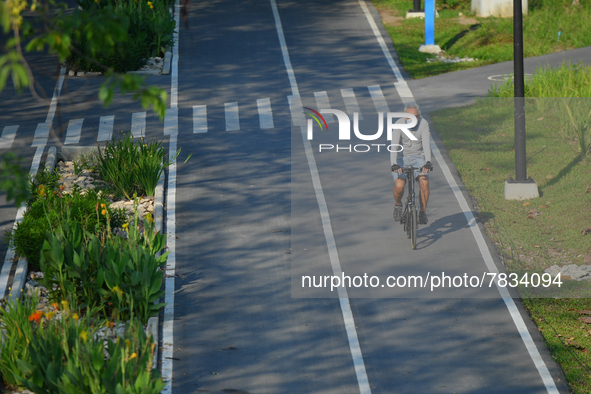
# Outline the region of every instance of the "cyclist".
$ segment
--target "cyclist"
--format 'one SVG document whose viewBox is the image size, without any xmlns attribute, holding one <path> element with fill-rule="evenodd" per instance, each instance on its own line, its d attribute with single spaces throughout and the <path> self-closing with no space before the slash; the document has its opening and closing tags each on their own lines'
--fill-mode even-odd
<svg viewBox="0 0 591 394">
<path fill-rule="evenodd" d="M 420 205 L 419 218 L 419 224 L 427 224 L 428 220 L 425 212 L 429 196 L 429 173 L 432 169 L 430 143 L 430 129 L 429 124 L 426 119 L 422 118 L 417 104 L 410 104 L 405 107 L 405 112 L 416 116 L 418 123 L 414 128 L 408 128 L 417 139 L 417 141 L 412 140 L 398 129 L 394 129 L 392 137 L 392 144 L 399 144 L 403 146 L 403 150 L 399 154 L 395 151 L 391 152 L 391 166 L 394 183 L 393 193 L 395 202 L 394 215 L 394 220 L 400 221 L 403 212 L 402 199 L 407 178 L 405 173 L 403 173 L 402 168 L 411 165 L 416 168 L 414 172 L 413 177 L 419 181 L 419 201 Z M 411 123 L 410 119 L 401 118 L 396 123 Z"/>
</svg>

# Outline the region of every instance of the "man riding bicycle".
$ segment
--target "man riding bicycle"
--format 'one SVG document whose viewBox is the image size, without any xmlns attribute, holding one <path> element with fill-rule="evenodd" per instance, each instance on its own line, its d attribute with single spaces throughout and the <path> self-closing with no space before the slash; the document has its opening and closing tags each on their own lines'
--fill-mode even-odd
<svg viewBox="0 0 591 394">
<path fill-rule="evenodd" d="M 400 221 L 403 212 L 402 199 L 407 178 L 402 168 L 411 165 L 416 168 L 413 175 L 413 179 L 418 179 L 419 183 L 419 201 L 420 205 L 419 218 L 419 224 L 427 224 L 428 220 L 425 212 L 429 196 L 429 172 L 433 169 L 431 161 L 430 138 L 431 137 L 429 124 L 426 119 L 422 118 L 417 104 L 413 104 L 405 106 L 405 112 L 416 116 L 417 120 L 417 125 L 413 128 L 408 128 L 417 139 L 416 141 L 411 140 L 406 134 L 402 133 L 400 129 L 393 129 L 392 144 L 401 144 L 403 148 L 399 155 L 397 151 L 391 151 L 391 166 L 394 183 L 393 193 L 395 202 L 394 215 L 394 220 Z M 401 118 L 395 123 L 410 123 L 410 119 Z"/>
</svg>

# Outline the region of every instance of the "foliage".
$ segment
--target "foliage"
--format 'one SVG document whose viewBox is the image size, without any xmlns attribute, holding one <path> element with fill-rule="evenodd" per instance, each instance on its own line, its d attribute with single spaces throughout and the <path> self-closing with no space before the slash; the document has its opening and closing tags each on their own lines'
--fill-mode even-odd
<svg viewBox="0 0 591 394">
<path fill-rule="evenodd" d="M 159 393 L 164 385 L 152 363 L 155 346 L 153 338 L 147 336 L 140 322 L 134 319 L 126 324 L 124 336 L 114 341 L 109 339 L 105 350 L 102 339 L 96 335 L 96 328 L 89 313 L 81 318 L 78 314 L 69 310 L 66 303 L 60 318 L 54 317 L 55 312 L 34 311 L 32 307 L 39 299 L 22 302 L 14 302 L 2 313 L 4 320 L 10 322 L 4 335 L 5 341 L 1 352 L 8 357 L 0 361 L 3 365 L 2 372 L 7 382 L 14 386 L 23 386 L 36 393 L 46 394 L 61 393 L 130 393 Z M 15 347 L 15 343 L 19 349 L 25 349 L 11 355 L 7 352 Z M 7 329 L 13 328 L 15 333 L 26 332 L 26 336 L 18 336 Z M 12 368 L 4 368 L 4 364 L 9 364 Z"/>
<path fill-rule="evenodd" d="M 393 44 L 404 68 L 412 78 L 421 78 L 494 63 L 513 60 L 513 35 L 512 18 L 478 17 L 471 13 L 468 2 L 452 0 L 447 0 L 443 3 L 438 2 L 439 17 L 435 21 L 435 41 L 445 52 L 445 57 L 452 58 L 456 56 L 479 59 L 473 62 L 447 63 L 434 61 L 428 63 L 426 59 L 433 59 L 433 55 L 418 52 L 419 46 L 424 43 L 424 21 L 415 19 L 401 20 L 384 26 L 392 38 Z M 591 23 L 591 2 L 582 2 L 578 5 L 571 5 L 572 1 L 554 0 L 541 0 L 530 3 L 529 12 L 523 16 L 524 30 L 524 57 L 539 56 L 565 50 L 591 46 L 591 36 L 587 34 L 587 28 Z M 377 8 L 392 10 L 401 17 L 412 6 L 410 1 L 402 0 L 372 0 Z M 460 10 L 464 15 L 460 16 Z"/>
<path fill-rule="evenodd" d="M 99 196 L 95 190 L 89 190 L 82 194 L 79 189 L 75 187 L 72 194 L 63 194 L 60 189 L 56 187 L 56 177 L 47 171 L 41 171 L 36 179 L 46 181 L 48 185 L 54 185 L 53 188 L 40 184 L 32 192 L 32 196 L 29 202 L 29 207 L 22 221 L 17 223 L 16 227 L 6 234 L 6 241 L 12 243 L 17 255 L 25 256 L 32 267 L 38 267 L 41 248 L 47 232 L 55 227 L 64 211 L 69 212 L 69 220 L 76 221 L 87 231 L 93 231 L 98 227 L 104 232 L 107 225 L 107 215 L 97 215 L 96 207 L 100 204 L 107 204 L 107 200 Z M 107 206 L 105 208 L 114 226 L 118 227 L 126 221 L 125 210 L 113 210 Z"/>
<path fill-rule="evenodd" d="M 6 192 L 7 201 L 14 201 L 17 207 L 27 200 L 30 196 L 28 185 L 29 181 L 28 174 L 22 170 L 18 162 L 17 156 L 13 152 L 8 152 L 0 156 L 0 192 L 2 191 Z"/>
<path fill-rule="evenodd" d="M 161 143 L 153 141 L 146 143 L 142 140 L 136 142 L 130 134 L 122 139 L 108 142 L 104 150 L 98 152 L 98 167 L 104 179 L 112 184 L 129 199 L 135 194 L 140 195 L 154 195 L 157 183 L 164 169 L 172 163 L 173 159 L 165 160 L 166 152 Z M 180 154 L 178 150 L 174 158 Z"/>
<path fill-rule="evenodd" d="M 23 371 L 19 362 L 30 362 L 30 356 L 29 347 L 31 339 L 38 330 L 39 326 L 31 324 L 29 318 L 36 310 L 40 298 L 36 295 L 20 298 L 14 301 L 7 303 L 4 308 L 0 308 L 1 328 L 0 334 L 2 339 L 2 346 L 0 350 L 0 369 L 3 378 L 6 383 L 13 386 L 19 385 L 21 379 L 29 378 L 32 374 L 27 373 Z"/>
<path fill-rule="evenodd" d="M 559 67 L 554 68 L 550 67 L 540 69 L 535 73 L 531 79 L 525 81 L 524 92 L 525 97 L 591 97 L 591 67 L 584 65 L 583 63 L 575 64 L 565 62 Z M 492 86 L 488 93 L 489 97 L 513 97 L 514 93 L 514 84 L 512 78 L 506 78 L 503 83 L 497 86 Z"/>
<path fill-rule="evenodd" d="M 48 232 L 42 248 L 40 261 L 41 269 L 44 273 L 43 284 L 49 290 L 50 298 L 55 301 L 67 301 L 75 308 L 97 308 L 101 310 L 104 317 L 115 314 L 117 318 L 136 316 L 145 324 L 149 317 L 155 315 L 164 304 L 154 304 L 162 295 L 162 273 L 159 269 L 166 263 L 167 253 L 157 258 L 154 256 L 165 247 L 165 236 L 154 231 L 154 225 L 148 218 L 144 222 L 144 230 L 141 234 L 137 224 L 127 225 L 128 240 L 112 235 L 107 231 L 101 239 L 95 235 L 82 229 L 76 221 L 69 220 L 69 215 L 60 218 L 56 231 L 52 233 Z M 134 223 L 138 223 L 137 213 Z"/>
</svg>

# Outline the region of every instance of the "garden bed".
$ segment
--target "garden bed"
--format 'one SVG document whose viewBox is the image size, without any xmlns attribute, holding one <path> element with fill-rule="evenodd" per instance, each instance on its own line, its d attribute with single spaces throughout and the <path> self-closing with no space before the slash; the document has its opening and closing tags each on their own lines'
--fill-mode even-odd
<svg viewBox="0 0 591 394">
<path fill-rule="evenodd" d="M 164 304 L 156 304 L 162 295 L 162 270 L 168 254 L 161 254 L 165 246 L 165 237 L 162 233 L 162 189 L 165 152 L 159 143 L 137 144 L 129 137 L 122 141 L 109 143 L 106 148 L 93 155 L 82 155 L 72 162 L 57 161 L 56 174 L 46 170 L 40 172 L 34 185 L 34 196 L 27 204 L 29 208 L 23 220 L 10 236 L 19 252 L 18 228 L 36 220 L 30 219 L 41 207 L 51 229 L 44 234 L 41 250 L 28 249 L 26 257 L 31 261 L 28 281 L 23 291 L 13 287 L 11 300 L 1 312 L 4 331 L 0 366 L 5 382 L 12 387 L 20 386 L 40 392 L 68 387 L 70 392 L 115 392 L 118 383 L 123 389 L 137 384 L 141 392 L 159 392 L 164 385 L 157 371 L 157 338 L 157 315 Z M 76 375 L 76 383 L 68 381 L 71 377 L 66 370 Z M 56 370 L 62 371 L 58 378 L 51 378 Z M 105 379 L 108 373 L 114 377 L 108 383 Z M 134 164 L 127 169 L 125 162 Z"/>
</svg>

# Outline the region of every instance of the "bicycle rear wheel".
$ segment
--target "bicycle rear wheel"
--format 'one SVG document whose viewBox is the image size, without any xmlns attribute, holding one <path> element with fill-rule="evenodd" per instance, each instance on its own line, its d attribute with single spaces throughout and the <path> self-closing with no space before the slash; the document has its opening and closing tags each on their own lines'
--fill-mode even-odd
<svg viewBox="0 0 591 394">
<path fill-rule="evenodd" d="M 416 211 L 414 208 L 409 211 L 409 230 L 411 242 L 412 249 L 415 250 L 416 248 L 416 240 L 417 220 Z"/>
</svg>

